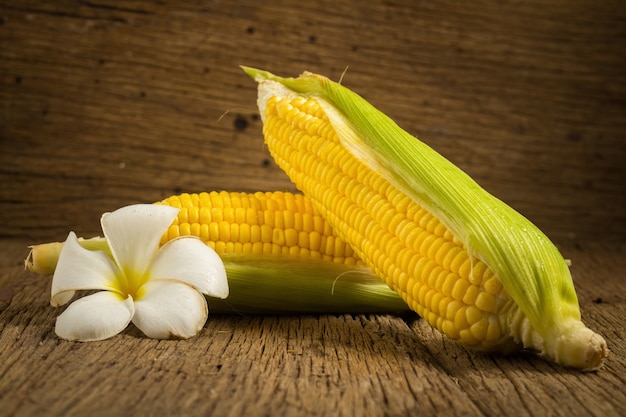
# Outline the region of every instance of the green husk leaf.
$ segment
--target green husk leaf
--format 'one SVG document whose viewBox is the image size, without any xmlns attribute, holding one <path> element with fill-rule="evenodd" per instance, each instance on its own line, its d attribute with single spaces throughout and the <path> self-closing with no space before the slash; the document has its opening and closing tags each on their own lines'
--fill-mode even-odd
<svg viewBox="0 0 626 417">
<path fill-rule="evenodd" d="M 550 239 L 525 217 L 482 188 L 465 173 L 437 152 L 402 129 L 392 120 L 355 93 L 323 76 L 306 72 L 297 78 L 282 78 L 265 71 L 244 67 L 244 71 L 259 82 L 259 106 L 263 117 L 265 101 L 270 95 L 289 95 L 298 94 L 315 98 L 324 108 L 344 146 L 365 163 L 440 219 L 466 246 L 470 254 L 485 262 L 498 276 L 509 294 L 530 323 L 531 332 L 518 316 L 510 318 L 514 338 L 552 357 L 567 355 L 562 353 L 564 343 L 584 345 L 593 338 L 592 344 L 601 345 L 604 341 L 581 324 L 578 301 L 567 263 Z M 607 347 L 595 346 L 596 352 L 580 353 L 604 357 Z M 563 363 L 569 358 L 556 358 Z"/>
<path fill-rule="evenodd" d="M 210 307 L 212 313 L 281 314 L 310 313 L 390 313 L 410 310 L 403 300 L 366 267 L 350 266 L 331 262 L 308 259 L 298 256 L 251 256 L 227 255 L 222 257 L 227 271 L 231 295 L 225 300 L 211 300 Z"/>
</svg>

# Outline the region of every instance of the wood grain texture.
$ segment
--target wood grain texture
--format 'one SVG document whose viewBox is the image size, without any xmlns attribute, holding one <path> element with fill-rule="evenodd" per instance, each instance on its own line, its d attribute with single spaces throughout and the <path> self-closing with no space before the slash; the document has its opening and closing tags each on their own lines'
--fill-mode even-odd
<svg viewBox="0 0 626 417">
<path fill-rule="evenodd" d="M 49 279 L 24 272 L 22 261 L 27 253 L 24 243 L 2 240 L 0 244 L 0 293 L 10 294 L 0 311 L 0 406 L 5 416 L 130 416 L 134 415 L 297 416 L 404 416 L 412 415 L 435 416 L 619 416 L 626 412 L 626 332 L 623 326 L 626 302 L 622 277 L 626 266 L 626 246 L 597 245 L 564 248 L 565 255 L 574 260 L 573 271 L 585 322 L 607 338 L 611 352 L 604 368 L 597 373 L 584 373 L 555 366 L 527 353 L 509 356 L 487 355 L 471 352 L 445 338 L 417 316 L 372 315 L 231 316 L 212 316 L 198 336 L 187 341 L 158 341 L 144 338 L 133 326 L 111 340 L 78 344 L 59 340 L 54 334 L 54 320 L 61 310 L 49 307 Z"/>
<path fill-rule="evenodd" d="M 409 2 L 366 2 L 358 6 L 348 1 L 322 1 L 309 6 L 290 1 L 268 2 L 122 2 L 111 1 L 44 2 L 15 1 L 1 5 L 0 46 L 0 123 L 2 192 L 0 196 L 0 235 L 8 237 L 28 236 L 34 239 L 62 239 L 68 229 L 97 234 L 99 214 L 133 202 L 150 202 L 181 191 L 294 189 L 284 174 L 275 167 L 262 143 L 261 125 L 257 115 L 254 84 L 237 66 L 245 64 L 292 76 L 309 69 L 338 80 L 347 67 L 343 82 L 471 174 L 486 188 L 525 214 L 556 240 L 622 240 L 626 233 L 625 147 L 626 59 L 620 50 L 626 37 L 624 12 L 619 2 L 473 2 L 471 6 L 449 1 L 432 4 Z"/>
<path fill-rule="evenodd" d="M 626 70 L 626 12 L 620 1 L 560 0 L 454 2 L 324 0 L 306 3 L 293 1 L 128 1 L 100 0 L 43 2 L 18 0 L 0 3 L 0 415 L 12 416 L 206 415 L 225 416 L 502 416 L 618 416 L 626 414 L 625 254 L 626 250 Z M 415 316 L 371 315 L 306 316 L 212 316 L 199 336 L 187 341 L 152 341 L 131 328 L 110 341 L 83 344 L 58 341 L 52 328 L 60 310 L 49 307 L 49 281 L 22 270 L 27 244 L 64 239 L 70 229 L 84 236 L 100 234 L 100 214 L 131 203 L 156 201 L 175 193 L 226 189 L 230 191 L 295 190 L 285 175 L 275 166 L 264 146 L 256 106 L 256 85 L 237 66 L 257 66 L 287 77 L 312 70 L 342 81 L 473 176 L 483 186 L 522 212 L 554 239 L 572 265 L 585 323 L 606 337 L 611 353 L 603 371 L 585 374 L 551 365 L 532 355 L 486 356 L 468 351 L 447 340 Z"/>
</svg>

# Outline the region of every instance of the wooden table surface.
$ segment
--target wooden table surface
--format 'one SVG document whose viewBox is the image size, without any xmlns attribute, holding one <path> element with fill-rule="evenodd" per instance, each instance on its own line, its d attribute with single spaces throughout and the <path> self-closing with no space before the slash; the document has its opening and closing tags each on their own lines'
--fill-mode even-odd
<svg viewBox="0 0 626 417">
<path fill-rule="evenodd" d="M 626 332 L 623 325 L 626 314 L 626 147 L 626 11 L 619 1 L 564 0 L 455 2 L 369 1 L 221 1 L 161 2 L 100 0 L 43 2 L 17 0 L 0 3 L 0 416 L 214 415 L 219 416 L 389 416 L 422 415 L 617 416 L 626 414 Z M 543 229 L 571 261 L 584 321 L 607 339 L 611 353 L 603 370 L 588 374 L 561 368 L 532 355 L 488 356 L 468 351 L 446 339 L 414 315 L 212 316 L 198 336 L 187 341 L 157 341 L 144 338 L 134 327 L 104 342 L 75 343 L 58 340 L 53 331 L 58 310 L 49 305 L 50 279 L 23 271 L 29 244 L 65 239 L 70 229 L 85 237 L 100 234 L 99 215 L 130 203 L 155 201 L 179 192 L 215 191 L 296 190 L 265 149 L 256 104 L 256 86 L 238 66 L 253 66 L 291 77 L 309 69 L 343 82 L 472 175 L 484 187 L 520 211 Z"/>
</svg>

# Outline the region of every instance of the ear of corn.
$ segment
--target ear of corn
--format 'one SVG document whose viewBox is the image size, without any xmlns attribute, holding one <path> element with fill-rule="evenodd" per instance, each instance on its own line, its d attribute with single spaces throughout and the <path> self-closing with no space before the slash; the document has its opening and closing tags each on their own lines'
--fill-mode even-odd
<svg viewBox="0 0 626 417">
<path fill-rule="evenodd" d="M 304 195 L 285 192 L 257 192 L 252 194 L 221 191 L 195 194 L 183 194 L 170 197 L 158 203 L 180 208 L 179 214 L 162 239 L 162 243 L 180 236 L 196 236 L 213 248 L 224 260 L 230 287 L 230 294 L 227 300 L 214 300 L 211 311 L 250 313 L 282 313 L 315 312 L 335 313 L 400 311 L 408 308 L 397 295 L 377 279 L 370 269 L 364 266 L 347 243 L 336 235 L 328 223 Z"/>
<path fill-rule="evenodd" d="M 264 124 L 265 139 L 272 156 L 305 195 L 310 198 L 339 236 L 349 243 L 361 259 L 406 300 L 411 307 L 438 329 L 464 344 L 488 350 L 509 350 L 514 344 L 533 349 L 560 364 L 587 369 L 598 368 L 607 353 L 605 340 L 581 323 L 578 301 L 567 265 L 557 249 L 537 227 L 511 208 L 485 191 L 467 175 L 429 147 L 404 131 L 391 120 L 353 92 L 321 76 L 307 73 L 298 78 L 281 78 L 264 71 L 244 67 L 247 73 L 259 82 L 259 108 Z"/>
<path fill-rule="evenodd" d="M 280 192 L 247 194 L 243 193 L 212 192 L 196 194 L 183 194 L 170 197 L 158 203 L 179 208 L 179 214 L 162 239 L 161 244 L 181 236 L 196 236 L 218 252 L 226 268 L 230 291 L 228 299 L 210 299 L 211 313 L 233 314 L 346 313 L 400 312 L 409 309 L 400 297 L 377 278 L 356 256 L 350 247 L 336 235 L 305 196 Z M 63 242 L 56 242 L 32 246 L 25 266 L 32 271 L 46 276 L 53 274 Z M 110 254 L 106 239 L 97 237 L 89 239 L 79 239 L 82 246 L 90 250 L 102 250 Z"/>
</svg>

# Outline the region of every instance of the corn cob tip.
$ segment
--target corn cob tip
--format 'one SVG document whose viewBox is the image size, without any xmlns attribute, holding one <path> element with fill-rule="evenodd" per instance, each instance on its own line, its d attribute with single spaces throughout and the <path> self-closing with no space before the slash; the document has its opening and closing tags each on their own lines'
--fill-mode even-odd
<svg viewBox="0 0 626 417">
<path fill-rule="evenodd" d="M 40 275 L 52 275 L 56 266 L 57 260 L 62 247 L 64 243 L 58 242 L 49 243 L 29 246 L 30 251 L 25 261 L 25 269 Z"/>
<path fill-rule="evenodd" d="M 564 334 L 557 339 L 556 344 L 555 361 L 563 365 L 581 369 L 584 371 L 593 371 L 598 369 L 603 365 L 604 361 L 608 354 L 607 344 L 604 338 L 590 329 L 586 327 L 579 321 L 570 334 Z"/>
<path fill-rule="evenodd" d="M 63 242 L 51 242 L 47 243 L 39 244 L 29 246 L 30 251 L 24 262 L 27 270 L 40 275 L 51 275 L 54 273 L 61 250 L 63 246 Z M 84 247 L 91 250 L 103 250 L 108 251 L 108 247 L 104 238 L 100 237 L 94 237 L 89 239 L 79 238 L 80 244 Z"/>
</svg>

